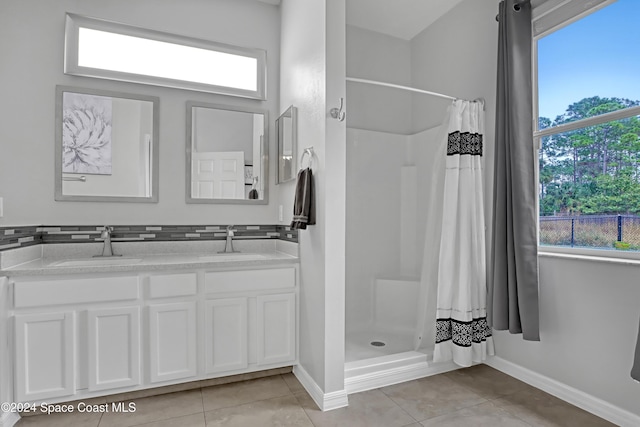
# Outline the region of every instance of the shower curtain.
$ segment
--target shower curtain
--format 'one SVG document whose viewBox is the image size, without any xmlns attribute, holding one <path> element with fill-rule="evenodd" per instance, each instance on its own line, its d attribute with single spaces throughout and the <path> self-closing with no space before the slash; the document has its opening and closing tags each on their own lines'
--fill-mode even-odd
<svg viewBox="0 0 640 427">
<path fill-rule="evenodd" d="M 440 243 L 438 260 L 436 321 L 434 362 L 453 360 L 457 364 L 465 367 L 485 359 L 487 354 L 493 354 L 493 343 L 486 317 L 486 258 L 482 163 L 484 124 L 483 103 L 457 100 L 449 108 L 447 118 L 443 124 L 447 129 L 446 137 L 442 144 L 446 144 L 446 157 Z"/>
</svg>

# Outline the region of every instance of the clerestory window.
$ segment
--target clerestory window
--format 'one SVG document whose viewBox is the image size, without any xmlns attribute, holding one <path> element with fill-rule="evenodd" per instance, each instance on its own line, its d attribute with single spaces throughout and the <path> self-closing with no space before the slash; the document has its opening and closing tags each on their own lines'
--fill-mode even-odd
<svg viewBox="0 0 640 427">
<path fill-rule="evenodd" d="M 266 54 L 265 50 L 240 47 L 140 28 L 128 25 L 71 14 L 67 14 L 65 34 L 65 45 L 64 72 L 69 74 L 126 81 L 266 100 L 265 80 L 266 76 Z"/>
</svg>

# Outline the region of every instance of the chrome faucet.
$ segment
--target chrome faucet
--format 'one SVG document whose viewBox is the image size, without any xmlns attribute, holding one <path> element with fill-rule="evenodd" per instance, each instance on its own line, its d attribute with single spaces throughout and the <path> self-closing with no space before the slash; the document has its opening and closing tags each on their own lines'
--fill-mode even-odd
<svg viewBox="0 0 640 427">
<path fill-rule="evenodd" d="M 100 238 L 104 240 L 103 250 L 101 255 L 94 255 L 94 257 L 107 257 L 120 256 L 122 255 L 117 255 L 113 253 L 111 237 L 111 233 L 113 232 L 113 227 L 107 226 L 105 225 L 101 233 Z"/>
<path fill-rule="evenodd" d="M 238 230 L 234 229 L 233 230 L 233 225 L 229 225 L 226 229 L 226 238 L 225 247 L 223 251 L 219 251 L 218 253 L 236 253 L 240 251 L 235 251 L 233 247 L 233 242 L 234 232 Z"/>
</svg>

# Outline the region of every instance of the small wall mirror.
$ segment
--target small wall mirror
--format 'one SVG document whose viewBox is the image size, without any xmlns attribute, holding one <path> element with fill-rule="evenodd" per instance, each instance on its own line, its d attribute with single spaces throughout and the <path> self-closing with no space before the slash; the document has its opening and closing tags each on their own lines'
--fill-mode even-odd
<svg viewBox="0 0 640 427">
<path fill-rule="evenodd" d="M 276 132 L 278 143 L 278 170 L 276 183 L 283 183 L 295 179 L 297 166 L 297 109 L 292 104 L 276 121 Z"/>
<path fill-rule="evenodd" d="M 186 172 L 187 194 L 186 203 L 233 203 L 266 204 L 268 200 L 268 187 L 266 182 L 268 178 L 268 140 L 268 111 L 255 108 L 193 102 L 187 102 Z"/>
<path fill-rule="evenodd" d="M 158 202 L 158 172 L 159 98 L 93 89 L 63 86 L 56 86 L 55 201 Z"/>
</svg>

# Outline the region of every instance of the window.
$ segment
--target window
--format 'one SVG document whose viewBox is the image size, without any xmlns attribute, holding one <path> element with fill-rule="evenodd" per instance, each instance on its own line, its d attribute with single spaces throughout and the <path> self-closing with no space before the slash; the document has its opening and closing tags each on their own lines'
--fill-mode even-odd
<svg viewBox="0 0 640 427">
<path fill-rule="evenodd" d="M 640 12 L 640 2 L 634 0 L 603 1 L 597 7 L 576 17 L 564 17 L 566 23 L 545 30 L 534 39 L 537 63 L 537 116 L 534 136 L 539 145 L 539 182 L 540 246 L 551 246 L 640 251 L 640 72 L 640 29 L 636 22 Z M 536 26 L 534 8 L 534 31 Z"/>
<path fill-rule="evenodd" d="M 265 100 L 266 52 L 262 50 L 243 48 L 202 40 L 179 36 L 71 14 L 67 14 L 65 41 L 65 73 L 70 74 L 127 81 L 261 99 Z"/>
</svg>

